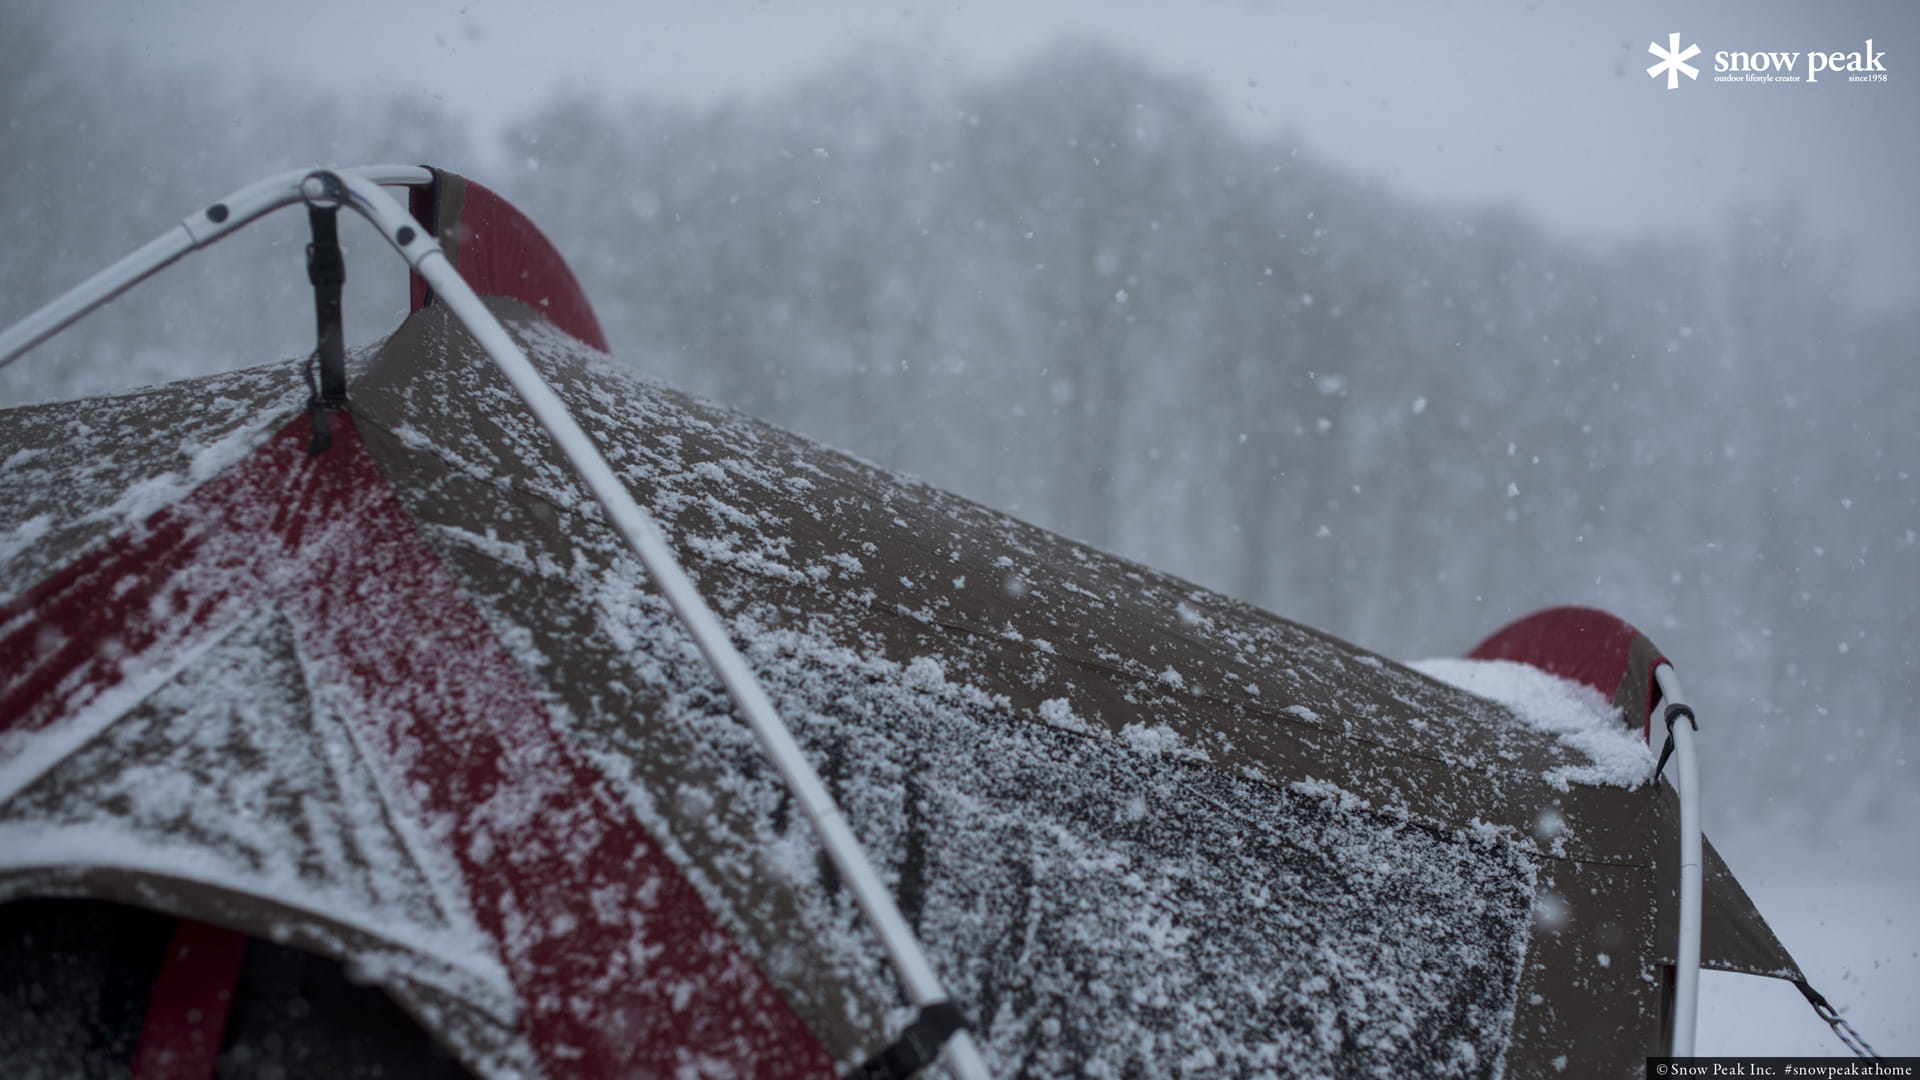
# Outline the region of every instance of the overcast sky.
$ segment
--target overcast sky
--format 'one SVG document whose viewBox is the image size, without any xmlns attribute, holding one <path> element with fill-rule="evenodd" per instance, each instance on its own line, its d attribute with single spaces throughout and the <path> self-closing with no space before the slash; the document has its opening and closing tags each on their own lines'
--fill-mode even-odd
<svg viewBox="0 0 1920 1080">
<path fill-rule="evenodd" d="M 189 0 L 164 6 L 121 0 L 79 0 L 66 8 L 89 37 L 123 44 L 132 55 L 249 75 L 264 71 L 341 88 L 436 96 L 483 119 L 524 113 L 558 85 L 625 95 L 646 92 L 698 103 L 766 93 L 876 42 L 904 42 L 924 55 L 935 78 L 991 74 L 1068 34 L 1102 38 L 1214 88 L 1225 110 L 1252 130 L 1291 134 L 1332 161 L 1383 176 L 1404 192 L 1441 200 L 1514 201 L 1559 230 L 1600 239 L 1634 231 L 1718 229 L 1740 206 L 1798 200 L 1877 300 L 1920 299 L 1920 3 L 1903 0 L 1632 2 L 1314 2 L 1149 3 L 1136 0 L 821 0 L 719 0 L 705 4 L 554 0 L 538 5 L 497 0 L 333 0 L 325 5 L 254 0 Z M 1795 74 L 1807 75 L 1806 52 L 1863 52 L 1869 38 L 1888 81 L 1858 83 L 1828 73 L 1815 84 L 1713 82 L 1718 51 L 1801 52 Z M 1669 91 L 1647 47 L 1678 31 L 1700 75 Z"/>
</svg>

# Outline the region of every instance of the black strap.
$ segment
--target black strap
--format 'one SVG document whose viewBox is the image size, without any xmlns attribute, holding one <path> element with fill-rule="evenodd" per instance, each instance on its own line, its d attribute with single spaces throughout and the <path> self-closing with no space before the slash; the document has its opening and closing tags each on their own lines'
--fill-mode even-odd
<svg viewBox="0 0 1920 1080">
<path fill-rule="evenodd" d="M 1654 779 L 1658 780 L 1668 760 L 1675 748 L 1674 725 L 1677 719 L 1684 716 L 1692 726 L 1694 731 L 1698 731 L 1698 725 L 1694 713 L 1686 704 L 1672 703 L 1667 706 L 1664 716 L 1667 734 L 1656 768 Z"/>
<path fill-rule="evenodd" d="M 940 1001 L 923 1007 L 916 1018 L 901 1034 L 897 1040 L 846 1075 L 846 1080 L 909 1080 L 938 1058 L 943 1047 L 953 1034 L 967 1026 L 959 1008 L 950 1001 Z"/>
<path fill-rule="evenodd" d="M 317 353 L 303 364 L 302 371 L 310 391 L 310 395 L 306 409 L 310 425 L 310 439 L 308 451 L 311 456 L 327 452 L 331 444 L 331 426 L 326 407 L 322 403 L 314 371 Z"/>
<path fill-rule="evenodd" d="M 1802 979 L 1794 982 L 1820 1017 L 1856 1056 L 1866 1058 L 1879 1058 L 1877 1051 L 1861 1037 L 1833 1006 L 1806 981 Z"/>
<path fill-rule="evenodd" d="M 316 317 L 321 397 L 323 404 L 334 407 L 346 401 L 346 382 L 342 320 L 342 288 L 346 280 L 346 267 L 337 232 L 337 208 L 330 206 L 309 206 L 309 215 L 313 239 L 307 249 L 308 276 L 315 289 Z"/>
<path fill-rule="evenodd" d="M 346 274 L 345 258 L 338 241 L 337 206 L 309 205 L 309 218 L 313 238 L 306 251 L 308 276 L 314 288 L 317 336 L 318 385 L 313 387 L 308 409 L 312 432 L 309 453 L 322 453 L 331 444 L 330 425 L 325 414 L 326 410 L 344 407 L 346 400 L 346 381 L 342 319 L 342 295 Z"/>
</svg>

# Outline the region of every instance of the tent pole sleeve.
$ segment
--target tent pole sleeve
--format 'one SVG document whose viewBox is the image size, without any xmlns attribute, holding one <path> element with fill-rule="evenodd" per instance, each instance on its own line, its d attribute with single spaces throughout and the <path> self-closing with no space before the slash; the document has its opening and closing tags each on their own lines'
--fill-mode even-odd
<svg viewBox="0 0 1920 1080">
<path fill-rule="evenodd" d="M 0 333 L 0 369 L 66 327 L 197 248 L 204 247 L 272 211 L 301 200 L 300 182 L 313 170 L 303 169 L 281 173 L 237 190 L 201 210 Z M 350 172 L 378 184 L 418 185 L 431 182 L 431 171 L 420 166 L 367 166 Z"/>
<path fill-rule="evenodd" d="M 609 463 L 503 327 L 445 257 L 433 236 L 375 184 L 349 174 L 315 173 L 341 185 L 347 203 L 374 224 L 476 338 L 529 407 L 644 566 L 713 667 L 820 838 L 822 844 L 880 940 L 914 1004 L 923 1008 L 949 1000 L 923 949 L 826 788 L 746 662 L 675 557 L 663 534 L 615 475 Z M 986 1080 L 988 1073 L 969 1032 L 959 1031 L 947 1042 L 949 1063 L 965 1080 Z"/>
<path fill-rule="evenodd" d="M 1672 1056 L 1693 1056 L 1696 1030 L 1702 922 L 1702 836 L 1699 813 L 1699 786 L 1691 710 L 1675 709 L 1686 704 L 1673 668 L 1666 663 L 1656 667 L 1654 673 L 1669 716 L 1669 726 L 1674 742 L 1680 807 L 1680 860 L 1678 941 L 1677 945 Z"/>
</svg>

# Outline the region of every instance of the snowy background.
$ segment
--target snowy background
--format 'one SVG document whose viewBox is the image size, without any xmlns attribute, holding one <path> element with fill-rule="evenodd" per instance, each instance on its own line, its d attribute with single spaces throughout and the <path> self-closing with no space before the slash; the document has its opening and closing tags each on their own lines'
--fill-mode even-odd
<svg viewBox="0 0 1920 1080">
<path fill-rule="evenodd" d="M 1903 2 L 1439 5 L 876 3 L 554 4 L 549 18 L 481 0 L 382 4 L 5 2 L 0 9 L 0 324 L 10 322 L 216 196 L 271 171 L 317 161 L 441 163 L 499 189 L 545 227 L 583 279 L 619 356 L 654 374 L 874 460 L 1401 658 L 1460 654 L 1507 621 L 1549 603 L 1592 603 L 1637 622 L 1675 659 L 1701 712 L 1708 830 L 1816 984 L 1886 1053 L 1920 1054 L 1919 728 L 1920 417 L 1920 11 Z M 0 405 L 74 396 L 309 352 L 312 331 L 301 216 L 286 213 L 190 261 L 0 374 Z M 1790 986 L 1724 976 L 1707 979 L 1702 1052 L 1843 1053 Z M 1873 38 L 1887 83 L 1716 84 L 1717 50 L 1860 50 Z M 349 338 L 370 341 L 405 313 L 404 277 L 364 229 L 350 225 Z M 1666 91 L 1646 47 L 1676 31 L 1702 47 L 1700 79 Z"/>
</svg>

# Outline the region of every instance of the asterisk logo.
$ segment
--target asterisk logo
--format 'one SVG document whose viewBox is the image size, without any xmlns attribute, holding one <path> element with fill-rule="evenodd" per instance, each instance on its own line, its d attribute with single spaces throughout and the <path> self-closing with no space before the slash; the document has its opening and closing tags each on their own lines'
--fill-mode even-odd
<svg viewBox="0 0 1920 1080">
<path fill-rule="evenodd" d="M 1656 78 L 1664 72 L 1667 77 L 1667 90 L 1677 89 L 1680 74 L 1684 73 L 1690 80 L 1697 79 L 1698 69 L 1684 61 L 1700 54 L 1701 50 L 1697 44 L 1689 45 L 1683 53 L 1680 48 L 1680 33 L 1671 33 L 1667 48 L 1663 49 L 1657 42 L 1650 43 L 1648 51 L 1654 56 L 1662 58 L 1661 62 L 1647 68 L 1650 77 Z"/>
</svg>

